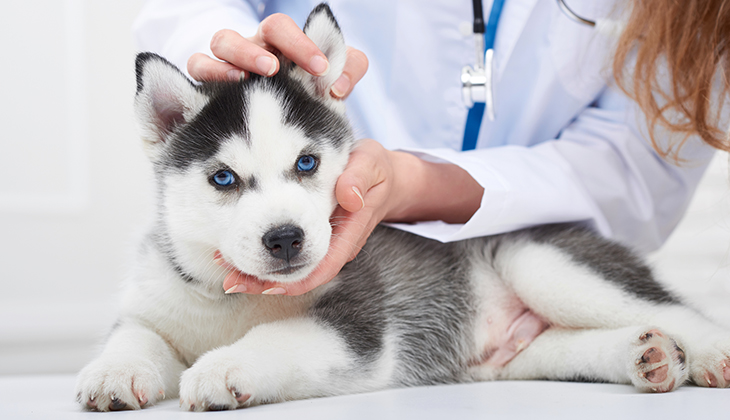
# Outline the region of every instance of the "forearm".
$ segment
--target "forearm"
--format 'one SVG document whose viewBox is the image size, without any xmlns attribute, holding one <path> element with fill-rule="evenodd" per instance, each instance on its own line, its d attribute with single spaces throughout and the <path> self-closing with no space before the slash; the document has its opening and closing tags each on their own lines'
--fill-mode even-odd
<svg viewBox="0 0 730 420">
<path fill-rule="evenodd" d="M 479 208 L 484 190 L 465 170 L 454 164 L 429 162 L 411 154 L 402 152 L 389 152 L 394 163 L 395 183 L 393 190 L 394 205 L 390 211 L 386 214 L 385 221 L 394 222 L 410 222 L 436 220 L 441 220 L 448 223 L 466 223 Z"/>
</svg>

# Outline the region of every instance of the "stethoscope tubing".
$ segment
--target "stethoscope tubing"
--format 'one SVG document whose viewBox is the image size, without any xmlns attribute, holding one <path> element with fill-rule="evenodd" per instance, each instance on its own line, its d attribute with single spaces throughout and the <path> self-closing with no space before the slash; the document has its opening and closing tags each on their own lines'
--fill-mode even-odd
<svg viewBox="0 0 730 420">
<path fill-rule="evenodd" d="M 584 18 L 578 15 L 569 8 L 565 2 L 565 0 L 556 0 L 562 12 L 568 17 L 576 22 L 587 25 L 592 27 L 596 27 L 596 22 Z"/>
<path fill-rule="evenodd" d="M 462 150 L 470 150 L 475 148 L 480 125 L 485 111 L 490 121 L 495 121 L 495 113 L 493 77 L 494 40 L 496 33 L 496 29 L 504 0 L 495 0 L 490 13 L 489 22 L 485 25 L 482 7 L 482 0 L 472 0 L 474 16 L 473 29 L 475 37 L 476 60 L 475 67 L 465 66 L 462 70 L 461 80 L 462 84 L 462 94 L 464 102 L 469 109 L 462 148 Z M 581 17 L 568 7 L 564 0 L 556 0 L 560 9 L 564 15 L 575 22 L 595 28 L 596 22 Z"/>
</svg>

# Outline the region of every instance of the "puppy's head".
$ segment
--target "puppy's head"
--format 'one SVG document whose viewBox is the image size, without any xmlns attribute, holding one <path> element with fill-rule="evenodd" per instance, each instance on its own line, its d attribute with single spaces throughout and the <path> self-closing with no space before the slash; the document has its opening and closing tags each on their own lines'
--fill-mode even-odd
<svg viewBox="0 0 730 420">
<path fill-rule="evenodd" d="M 331 234 L 329 218 L 335 206 L 334 186 L 347 161 L 355 140 L 344 114 L 344 105 L 329 96 L 329 88 L 340 75 L 344 66 L 346 47 L 341 32 L 328 7 L 320 4 L 309 17 L 304 31 L 326 55 L 330 63 L 330 71 L 326 77 L 314 77 L 282 57 L 280 73 L 271 78 L 255 76 L 241 82 L 192 84 L 176 67 L 157 55 L 144 53 L 137 57 L 137 91 L 135 106 L 144 142 L 154 166 L 159 186 L 160 236 L 170 259 L 190 277 L 218 282 L 222 276 L 213 276 L 212 258 L 216 251 L 242 272 L 273 281 L 297 281 L 306 277 L 327 253 Z"/>
</svg>

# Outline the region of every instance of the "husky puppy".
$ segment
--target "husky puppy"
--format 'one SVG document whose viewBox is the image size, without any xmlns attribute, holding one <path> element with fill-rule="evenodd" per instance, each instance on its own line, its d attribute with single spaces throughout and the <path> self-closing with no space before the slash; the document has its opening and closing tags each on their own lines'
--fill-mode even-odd
<svg viewBox="0 0 730 420">
<path fill-rule="evenodd" d="M 564 225 L 544 226 L 501 235 L 444 244 L 385 227 L 377 228 L 358 257 L 346 266 L 333 281 L 302 296 L 225 295 L 222 286 L 227 270 L 213 262 L 218 258 L 246 273 L 277 282 L 295 282 L 307 276 L 328 252 L 335 183 L 356 143 L 341 102 L 330 98 L 327 90 L 343 70 L 346 45 L 328 6 L 319 5 L 308 18 L 304 31 L 328 57 L 332 69 L 326 77 L 315 78 L 282 57 L 281 72 L 271 78 L 254 76 L 236 83 L 207 83 L 196 86 L 168 61 L 149 52 L 138 55 L 136 109 L 154 169 L 159 196 L 156 222 L 140 247 L 136 268 L 124 291 L 121 314 L 100 356 L 81 371 L 76 385 L 79 404 L 100 411 L 140 408 L 176 396 L 185 410 L 222 410 L 273 402 L 408 386 L 506 379 L 590 380 L 633 384 L 639 391 L 668 392 L 691 380 L 699 386 L 724 387 L 730 385 L 730 334 L 707 320 L 655 280 L 649 268 L 628 250 L 579 227 Z"/>
</svg>

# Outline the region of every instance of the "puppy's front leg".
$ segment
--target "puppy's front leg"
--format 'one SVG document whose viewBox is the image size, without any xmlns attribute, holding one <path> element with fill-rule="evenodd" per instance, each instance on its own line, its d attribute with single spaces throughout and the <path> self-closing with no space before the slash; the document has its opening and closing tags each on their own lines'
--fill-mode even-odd
<svg viewBox="0 0 730 420">
<path fill-rule="evenodd" d="M 178 379 L 185 366 L 176 356 L 176 352 L 156 333 L 134 322 L 128 321 L 123 323 L 114 330 L 100 356 L 89 364 L 79 373 L 76 384 L 77 400 L 85 408 L 100 411 L 131 409 L 137 409 L 165 398 L 175 396 L 178 390 Z"/>
<path fill-rule="evenodd" d="M 299 318 L 259 325 L 251 330 L 241 339 L 232 345 L 214 350 L 205 354 L 189 369 L 182 374 L 180 398 L 182 408 L 194 411 L 231 409 L 264 403 L 348 393 L 362 390 L 362 382 L 353 377 L 357 371 L 358 359 L 348 348 L 344 339 L 336 331 L 325 324 L 309 318 Z"/>
</svg>

